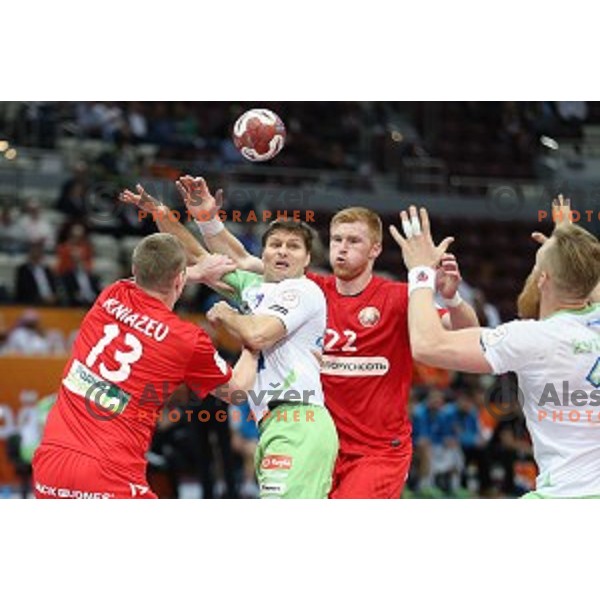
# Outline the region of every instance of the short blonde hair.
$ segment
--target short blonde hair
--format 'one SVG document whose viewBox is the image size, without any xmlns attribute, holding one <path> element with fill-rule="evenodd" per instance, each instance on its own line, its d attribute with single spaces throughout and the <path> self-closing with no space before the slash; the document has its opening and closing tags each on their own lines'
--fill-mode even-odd
<svg viewBox="0 0 600 600">
<path fill-rule="evenodd" d="M 187 265 L 185 250 L 183 245 L 178 238 L 170 234 L 162 233 L 156 233 L 146 237 L 135 247 L 132 258 L 132 264 L 135 269 L 135 280 L 137 284 L 146 289 L 159 292 L 167 293 L 171 287 L 175 278 Z"/>
<path fill-rule="evenodd" d="M 371 238 L 374 243 L 382 243 L 383 233 L 383 227 L 380 217 L 372 210 L 362 207 L 348 207 L 335 214 L 331 221 L 331 227 L 337 224 L 361 222 L 366 224 L 369 230 Z"/>
<path fill-rule="evenodd" d="M 556 228 L 550 239 L 555 241 L 548 248 L 542 261 L 547 265 L 559 291 L 578 299 L 584 299 L 590 296 L 600 281 L 600 243 L 596 237 L 579 226 L 572 224 L 568 224 Z"/>
</svg>

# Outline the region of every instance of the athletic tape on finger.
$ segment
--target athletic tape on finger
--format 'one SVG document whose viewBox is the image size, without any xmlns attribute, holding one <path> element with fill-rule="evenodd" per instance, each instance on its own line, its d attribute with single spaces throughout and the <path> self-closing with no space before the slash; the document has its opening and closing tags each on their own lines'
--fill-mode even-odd
<svg viewBox="0 0 600 600">
<path fill-rule="evenodd" d="M 422 232 L 420 220 L 419 220 L 418 216 L 413 216 L 411 219 L 411 227 L 414 235 L 421 235 Z"/>
<path fill-rule="evenodd" d="M 407 239 L 410 239 L 413 235 L 413 228 L 412 230 L 411 222 L 407 219 L 402 218 L 402 226 L 404 234 Z"/>
</svg>

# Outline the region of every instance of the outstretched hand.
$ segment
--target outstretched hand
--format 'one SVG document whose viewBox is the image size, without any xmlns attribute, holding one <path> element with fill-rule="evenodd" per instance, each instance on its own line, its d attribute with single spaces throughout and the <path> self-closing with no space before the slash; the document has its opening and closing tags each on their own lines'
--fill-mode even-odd
<svg viewBox="0 0 600 600">
<path fill-rule="evenodd" d="M 458 291 L 459 286 L 462 278 L 456 257 L 450 253 L 445 253 L 442 257 L 441 262 L 437 269 L 436 276 L 436 289 L 444 299 L 449 300 L 453 299 Z"/>
<path fill-rule="evenodd" d="M 180 194 L 190 214 L 197 220 L 206 221 L 213 218 L 221 208 L 224 202 L 222 189 L 217 190 L 215 196 L 212 195 L 204 178 L 200 177 L 194 178 L 189 175 L 181 177 L 176 183 L 176 187 Z"/>
<path fill-rule="evenodd" d="M 409 211 L 402 211 L 400 215 L 404 236 L 402 236 L 394 225 L 390 226 L 390 233 L 402 251 L 404 261 L 408 270 L 418 266 L 425 266 L 436 268 L 440 263 L 448 248 L 455 238 L 447 237 L 437 246 L 433 242 L 430 231 L 430 226 L 428 214 L 426 208 L 421 208 L 418 214 L 415 206 L 410 206 Z"/>
<path fill-rule="evenodd" d="M 142 185 L 138 184 L 136 186 L 137 194 L 128 189 L 122 191 L 119 196 L 120 201 L 126 204 L 132 204 L 136 206 L 141 210 L 151 213 L 163 210 L 167 210 L 167 208 L 163 203 L 146 192 Z"/>
<path fill-rule="evenodd" d="M 563 226 L 572 222 L 571 207 L 571 200 L 568 198 L 564 198 L 562 194 L 559 194 L 558 197 L 553 199 L 552 206 L 552 216 L 555 221 L 555 228 Z M 548 239 L 548 237 L 540 232 L 534 231 L 531 237 L 542 246 Z"/>
<path fill-rule="evenodd" d="M 237 268 L 237 264 L 230 258 L 226 256 L 217 254 L 212 254 L 204 257 L 198 262 L 187 268 L 187 274 L 188 280 L 192 283 L 202 283 L 220 291 L 229 291 L 233 293 L 234 289 L 220 281 L 223 276 L 233 271 Z"/>
</svg>

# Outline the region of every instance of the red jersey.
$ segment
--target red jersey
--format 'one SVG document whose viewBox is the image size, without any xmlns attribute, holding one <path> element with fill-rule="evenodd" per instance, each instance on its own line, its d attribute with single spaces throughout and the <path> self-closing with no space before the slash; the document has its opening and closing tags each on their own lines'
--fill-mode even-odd
<svg viewBox="0 0 600 600">
<path fill-rule="evenodd" d="M 327 328 L 323 346 L 322 380 L 327 407 L 333 416 L 339 435 L 341 452 L 366 454 L 411 444 L 411 426 L 407 408 L 412 377 L 413 363 L 408 330 L 408 286 L 404 283 L 394 282 L 374 276 L 366 288 L 357 296 L 344 296 L 337 292 L 335 275 L 322 276 L 311 273 L 307 276 L 320 286 L 326 296 L 328 307 Z"/>
<path fill-rule="evenodd" d="M 176 388 L 185 382 L 200 398 L 229 381 L 232 375 L 230 366 L 219 356 L 207 334 L 197 326 L 182 320 L 160 301 L 148 295 L 132 281 L 124 280 L 111 285 L 103 291 L 84 319 L 74 344 L 72 355 L 65 368 L 57 402 L 51 411 L 45 428 L 42 444 L 67 448 L 107 463 L 126 477 L 131 474 L 145 477 L 146 462 L 145 454 L 151 442 L 157 419 L 166 400 Z"/>
</svg>

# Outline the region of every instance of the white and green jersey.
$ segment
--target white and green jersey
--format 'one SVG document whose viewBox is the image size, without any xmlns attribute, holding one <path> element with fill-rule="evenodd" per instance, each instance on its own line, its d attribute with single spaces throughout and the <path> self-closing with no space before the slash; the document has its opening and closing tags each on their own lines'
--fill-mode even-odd
<svg viewBox="0 0 600 600">
<path fill-rule="evenodd" d="M 261 419 L 268 410 L 269 402 L 294 402 L 324 406 L 324 396 L 320 378 L 320 365 L 317 356 L 322 350 L 322 343 L 326 326 L 327 308 L 324 294 L 316 284 L 304 277 L 289 279 L 276 283 L 266 283 L 260 275 L 237 270 L 222 279 L 236 290 L 235 300 L 242 305 L 243 312 L 259 315 L 270 315 L 279 318 L 286 327 L 286 336 L 272 347 L 263 351 L 259 363 L 258 375 L 249 403 L 257 420 Z"/>
<path fill-rule="evenodd" d="M 532 438 L 534 457 L 540 471 L 536 484 L 536 491 L 545 496 L 558 497 L 590 496 L 600 494 L 600 303 L 578 311 L 561 311 L 542 321 L 526 320 L 512 322 L 494 329 L 484 329 L 481 338 L 486 358 L 496 375 L 511 371 L 517 374 L 528 428 Z"/>
</svg>

